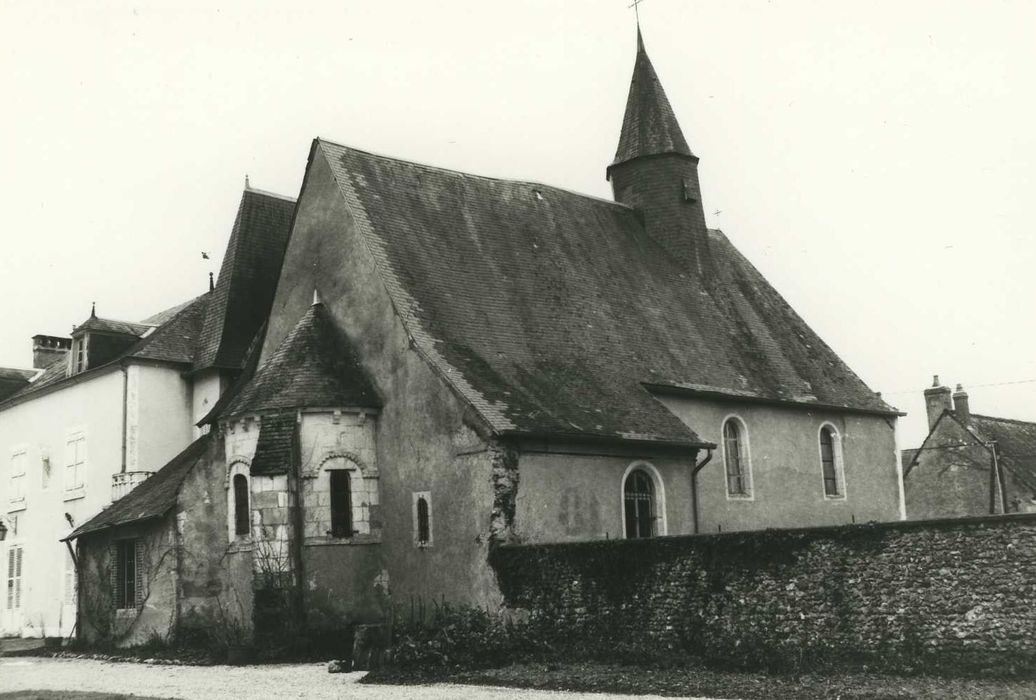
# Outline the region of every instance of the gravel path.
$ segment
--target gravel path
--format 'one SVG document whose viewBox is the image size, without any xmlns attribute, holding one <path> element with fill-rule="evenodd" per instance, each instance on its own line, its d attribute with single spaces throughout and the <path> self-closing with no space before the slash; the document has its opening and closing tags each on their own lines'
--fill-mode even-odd
<svg viewBox="0 0 1036 700">
<path fill-rule="evenodd" d="M 421 686 L 382 686 L 357 684 L 363 673 L 329 674 L 324 664 L 306 664 L 232 667 L 228 666 L 172 666 L 71 659 L 55 659 L 26 657 L 0 658 L 0 691 L 35 690 L 71 690 L 122 693 L 186 699 L 285 700 L 292 698 L 315 700 L 346 698 L 377 700 L 401 700 L 405 698 L 421 698 L 425 700 L 503 700 L 513 698 L 532 700 L 600 700 L 631 697 L 646 700 L 657 696 L 631 696 L 540 691 L 440 684 Z"/>
</svg>

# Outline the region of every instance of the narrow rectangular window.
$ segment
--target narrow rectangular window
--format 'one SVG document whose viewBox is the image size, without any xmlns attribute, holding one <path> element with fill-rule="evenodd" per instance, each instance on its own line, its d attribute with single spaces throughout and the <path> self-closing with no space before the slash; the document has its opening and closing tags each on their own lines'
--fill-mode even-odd
<svg viewBox="0 0 1036 700">
<path fill-rule="evenodd" d="M 834 442 L 836 438 L 832 430 L 825 428 L 821 432 L 820 441 L 822 468 L 825 495 L 830 497 L 841 496 L 838 480 L 836 461 L 835 446 Z"/>
<path fill-rule="evenodd" d="M 332 470 L 328 472 L 330 484 L 331 530 L 331 536 L 337 538 L 347 538 L 353 536 L 352 510 L 350 484 L 350 472 L 345 470 Z"/>
<path fill-rule="evenodd" d="M 235 535 L 242 536 L 249 534 L 249 523 L 250 519 L 249 502 L 249 488 L 247 478 L 242 474 L 238 474 L 233 477 L 234 501 Z"/>
<path fill-rule="evenodd" d="M 430 492 L 412 492 L 413 514 L 413 534 L 414 544 L 419 547 L 427 547 L 433 544 L 432 524 L 431 499 Z"/>
<path fill-rule="evenodd" d="M 139 595 L 139 590 L 141 547 L 138 540 L 132 539 L 120 540 L 115 543 L 114 596 L 115 608 L 120 609 L 130 609 L 138 607 Z"/>
</svg>

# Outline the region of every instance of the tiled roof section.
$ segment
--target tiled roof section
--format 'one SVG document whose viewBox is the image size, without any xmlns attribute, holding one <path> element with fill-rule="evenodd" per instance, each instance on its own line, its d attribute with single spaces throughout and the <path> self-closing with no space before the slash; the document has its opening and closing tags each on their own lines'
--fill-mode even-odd
<svg viewBox="0 0 1036 700">
<path fill-rule="evenodd" d="M 920 452 L 920 448 L 911 448 L 901 450 L 901 464 L 904 474 L 909 470 L 916 456 Z"/>
<path fill-rule="evenodd" d="M 36 370 L 25 370 L 10 368 L 4 368 L 0 367 L 0 401 L 17 392 L 27 386 L 31 378 L 36 374 Z"/>
<path fill-rule="evenodd" d="M 185 478 L 198 463 L 203 460 L 212 440 L 211 434 L 206 434 L 191 444 L 154 474 L 123 497 L 72 532 L 63 540 L 71 540 L 87 534 L 126 524 L 162 517 L 176 504 L 178 492 Z"/>
<path fill-rule="evenodd" d="M 499 432 L 615 437 L 701 444 L 700 439 L 647 392 L 643 383 L 694 386 L 729 394 L 891 412 L 805 324 L 753 266 L 718 232 L 709 233 L 716 269 L 706 282 L 683 267 L 647 236 L 634 211 L 624 206 L 542 185 L 477 177 L 374 155 L 322 141 L 318 145 L 330 165 L 345 200 L 415 345 Z"/>
<path fill-rule="evenodd" d="M 260 430 L 255 453 L 250 466 L 250 474 L 254 476 L 267 476 L 287 473 L 288 468 L 291 463 L 296 417 L 294 411 L 261 417 Z"/>
<path fill-rule="evenodd" d="M 195 360 L 195 370 L 213 367 L 240 369 L 251 341 L 269 313 L 278 280 L 289 235 L 295 204 L 294 199 L 247 188 L 243 193 L 201 336 Z"/>
<path fill-rule="evenodd" d="M 1036 423 L 971 414 L 969 425 L 980 438 L 987 442 L 996 441 L 997 455 L 1000 464 L 1036 494 Z"/>
<path fill-rule="evenodd" d="M 165 323 L 196 300 L 197 299 L 191 299 L 166 309 L 143 320 L 140 323 L 145 325 L 158 326 Z"/>
<path fill-rule="evenodd" d="M 145 337 L 136 342 L 123 354 L 106 364 L 72 376 L 67 375 L 68 363 L 62 360 L 50 364 L 37 379 L 7 398 L 13 402 L 66 381 L 72 382 L 109 369 L 118 362 L 128 358 L 189 364 L 193 357 L 195 345 L 209 300 L 209 294 L 198 297 L 179 307 L 179 311 Z"/>
<path fill-rule="evenodd" d="M 674 113 L 646 51 L 638 28 L 638 48 L 619 142 L 613 166 L 638 157 L 666 153 L 677 153 L 689 156 L 693 155 L 683 135 Z"/>
<path fill-rule="evenodd" d="M 161 325 L 128 352 L 128 356 L 135 358 L 182 363 L 191 363 L 208 307 L 211 303 L 211 294 L 205 294 L 194 299 Z"/>
<path fill-rule="evenodd" d="M 92 316 L 83 323 L 75 327 L 73 333 L 77 334 L 88 330 L 93 331 L 106 332 L 127 335 L 133 335 L 139 337 L 148 331 L 152 326 L 143 324 L 102 318 L 96 316 Z"/>
<path fill-rule="evenodd" d="M 237 415 L 306 407 L 353 407 L 378 408 L 381 403 L 372 381 L 364 370 L 354 349 L 343 333 L 339 331 L 322 303 L 311 306 L 267 361 L 229 404 L 222 414 L 226 417 Z"/>
</svg>

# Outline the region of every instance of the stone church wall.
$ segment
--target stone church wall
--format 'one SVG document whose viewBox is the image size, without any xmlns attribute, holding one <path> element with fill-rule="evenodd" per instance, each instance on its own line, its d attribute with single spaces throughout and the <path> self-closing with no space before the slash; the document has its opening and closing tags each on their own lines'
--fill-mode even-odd
<svg viewBox="0 0 1036 700">
<path fill-rule="evenodd" d="M 561 635 L 595 644 L 702 655 L 718 659 L 767 660 L 779 663 L 858 660 L 892 665 L 942 664 L 972 668 L 1032 664 L 1036 658 L 1036 515 L 1011 516 L 635 540 L 567 544 L 507 546 L 497 549 L 491 558 L 508 607 L 536 612 L 555 622 Z"/>
</svg>

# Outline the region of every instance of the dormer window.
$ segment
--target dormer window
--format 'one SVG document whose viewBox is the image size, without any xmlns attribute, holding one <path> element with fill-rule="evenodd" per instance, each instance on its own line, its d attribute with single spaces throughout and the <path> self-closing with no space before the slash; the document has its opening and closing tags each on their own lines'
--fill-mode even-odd
<svg viewBox="0 0 1036 700">
<path fill-rule="evenodd" d="M 76 374 L 86 370 L 87 368 L 87 350 L 89 335 L 86 334 L 73 340 L 72 364 L 71 373 Z"/>
</svg>

